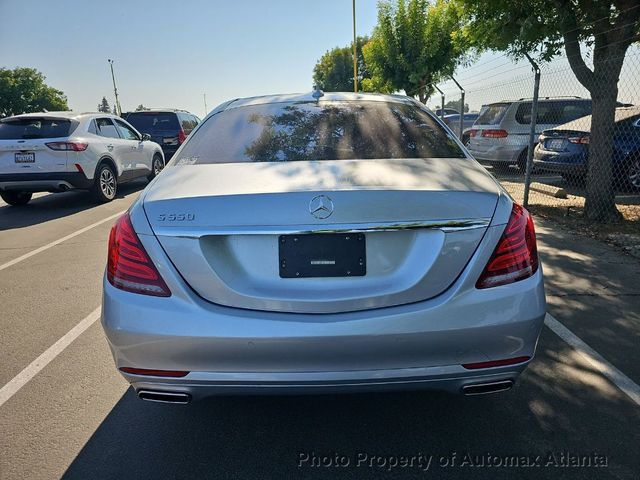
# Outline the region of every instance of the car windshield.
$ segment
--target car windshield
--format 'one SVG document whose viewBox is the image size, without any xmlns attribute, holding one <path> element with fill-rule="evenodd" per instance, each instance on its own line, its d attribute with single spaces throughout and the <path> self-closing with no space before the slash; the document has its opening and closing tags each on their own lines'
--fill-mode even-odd
<svg viewBox="0 0 640 480">
<path fill-rule="evenodd" d="M 5 119 L 0 122 L 0 140 L 56 138 L 68 137 L 77 124 L 77 122 L 73 122 L 69 120 L 61 119 L 32 118 L 22 119 Z"/>
<path fill-rule="evenodd" d="M 136 112 L 129 114 L 125 119 L 141 133 L 153 133 L 159 131 L 176 131 L 180 129 L 177 117 L 175 113 L 165 112 Z"/>
<path fill-rule="evenodd" d="M 332 101 L 328 102 L 290 103 L 274 103 L 232 108 L 208 118 L 184 146 L 179 158 L 173 160 L 171 164 L 258 162 L 276 162 L 320 160 L 377 159 L 391 158 L 452 157 L 464 158 L 464 154 L 455 141 L 429 114 L 416 107 L 401 103 Z"/>
</svg>

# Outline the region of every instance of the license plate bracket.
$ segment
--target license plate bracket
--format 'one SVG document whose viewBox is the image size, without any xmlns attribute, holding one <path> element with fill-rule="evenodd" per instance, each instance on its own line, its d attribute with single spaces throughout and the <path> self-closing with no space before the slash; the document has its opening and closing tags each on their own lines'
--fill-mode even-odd
<svg viewBox="0 0 640 480">
<path fill-rule="evenodd" d="M 35 163 L 35 153 L 33 152 L 16 152 L 14 156 L 14 159 L 15 163 Z"/>
<path fill-rule="evenodd" d="M 366 276 L 366 239 L 364 234 L 358 233 L 323 234 L 280 235 L 278 240 L 279 248 L 279 273 L 281 278 L 343 277 Z"/>
</svg>

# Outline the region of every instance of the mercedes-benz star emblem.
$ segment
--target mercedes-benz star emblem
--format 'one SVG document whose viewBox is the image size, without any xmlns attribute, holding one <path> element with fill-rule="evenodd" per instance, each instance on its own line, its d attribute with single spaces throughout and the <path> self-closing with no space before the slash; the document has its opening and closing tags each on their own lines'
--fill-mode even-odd
<svg viewBox="0 0 640 480">
<path fill-rule="evenodd" d="M 309 204 L 309 211 L 315 218 L 320 219 L 326 219 L 333 213 L 334 207 L 332 200 L 328 196 L 322 195 L 318 195 L 311 200 Z"/>
</svg>

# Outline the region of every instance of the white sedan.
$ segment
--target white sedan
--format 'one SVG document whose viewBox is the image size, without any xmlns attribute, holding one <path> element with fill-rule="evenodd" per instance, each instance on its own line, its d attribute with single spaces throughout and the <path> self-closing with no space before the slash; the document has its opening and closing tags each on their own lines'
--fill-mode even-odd
<svg viewBox="0 0 640 480">
<path fill-rule="evenodd" d="M 115 198 L 118 184 L 141 177 L 153 178 L 164 168 L 164 157 L 160 146 L 150 141 L 148 135 L 142 135 L 129 124 L 117 116 L 101 113 L 49 112 L 25 114 L 0 119 L 0 197 L 10 205 L 23 205 L 29 202 L 33 192 L 62 192 L 72 189 L 84 189 L 92 191 L 97 201 L 108 202 Z"/>
</svg>

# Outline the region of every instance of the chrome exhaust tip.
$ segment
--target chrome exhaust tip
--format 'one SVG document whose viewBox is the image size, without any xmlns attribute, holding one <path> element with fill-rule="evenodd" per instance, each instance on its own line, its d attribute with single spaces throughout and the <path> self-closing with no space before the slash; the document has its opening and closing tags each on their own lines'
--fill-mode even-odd
<svg viewBox="0 0 640 480">
<path fill-rule="evenodd" d="M 501 381 L 485 383 L 472 384 L 463 386 L 462 389 L 463 394 L 467 396 L 481 395 L 506 391 L 512 388 L 515 383 L 511 380 L 505 380 Z"/>
<path fill-rule="evenodd" d="M 162 403 L 183 404 L 188 404 L 191 400 L 191 395 L 181 392 L 154 391 L 152 390 L 140 390 L 136 392 L 138 397 L 143 400 Z"/>
</svg>

